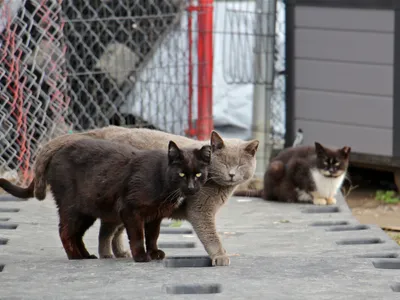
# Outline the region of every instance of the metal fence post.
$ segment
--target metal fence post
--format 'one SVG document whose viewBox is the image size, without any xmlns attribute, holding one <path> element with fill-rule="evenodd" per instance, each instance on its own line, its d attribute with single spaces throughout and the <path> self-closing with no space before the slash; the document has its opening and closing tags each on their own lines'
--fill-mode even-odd
<svg viewBox="0 0 400 300">
<path fill-rule="evenodd" d="M 197 133 L 197 138 L 200 140 L 205 140 L 209 139 L 211 130 L 213 129 L 213 120 L 212 107 L 213 103 L 212 96 L 213 91 L 212 87 L 213 77 L 213 0 L 199 0 L 198 23 L 198 104 L 198 117 L 196 129 Z"/>
<path fill-rule="evenodd" d="M 276 0 L 256 0 L 256 15 L 254 63 L 254 76 L 255 82 L 253 91 L 253 108 L 252 135 L 254 139 L 258 139 L 260 142 L 256 157 L 257 161 L 256 176 L 263 176 L 266 165 L 268 164 L 272 149 L 272 143 L 270 140 L 271 126 L 270 122 L 271 116 L 271 100 L 273 93 L 274 71 L 275 28 L 276 10 Z"/>
</svg>

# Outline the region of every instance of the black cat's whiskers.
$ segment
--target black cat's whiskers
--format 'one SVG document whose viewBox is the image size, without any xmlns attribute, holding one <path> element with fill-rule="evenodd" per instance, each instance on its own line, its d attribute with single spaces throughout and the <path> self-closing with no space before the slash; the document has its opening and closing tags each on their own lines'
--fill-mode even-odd
<svg viewBox="0 0 400 300">
<path fill-rule="evenodd" d="M 162 204 L 164 204 L 175 198 L 177 198 L 181 197 L 182 193 L 180 189 L 180 188 L 177 189 L 172 191 L 162 202 Z"/>
</svg>

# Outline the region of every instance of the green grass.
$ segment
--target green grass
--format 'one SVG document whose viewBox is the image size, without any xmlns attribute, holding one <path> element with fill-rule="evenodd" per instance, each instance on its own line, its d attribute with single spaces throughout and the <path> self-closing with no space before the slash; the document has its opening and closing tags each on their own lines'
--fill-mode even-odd
<svg viewBox="0 0 400 300">
<path fill-rule="evenodd" d="M 386 204 L 396 204 L 400 203 L 400 199 L 397 194 L 393 191 L 389 191 L 377 190 L 376 192 L 375 199 Z"/>
<path fill-rule="evenodd" d="M 172 222 L 169 226 L 170 227 L 181 227 L 182 225 L 182 221 L 176 221 Z"/>
</svg>

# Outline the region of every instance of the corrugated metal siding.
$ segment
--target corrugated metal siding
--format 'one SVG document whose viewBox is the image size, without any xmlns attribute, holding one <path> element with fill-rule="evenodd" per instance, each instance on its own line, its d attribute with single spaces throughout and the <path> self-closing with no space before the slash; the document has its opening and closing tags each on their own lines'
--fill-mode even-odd
<svg viewBox="0 0 400 300">
<path fill-rule="evenodd" d="M 295 16 L 295 126 L 305 131 L 305 143 L 311 144 L 315 141 L 336 146 L 350 145 L 355 152 L 383 155 L 392 155 L 393 135 L 393 74 L 394 12 L 381 10 L 333 8 L 324 8 L 300 6 L 296 7 Z"/>
</svg>

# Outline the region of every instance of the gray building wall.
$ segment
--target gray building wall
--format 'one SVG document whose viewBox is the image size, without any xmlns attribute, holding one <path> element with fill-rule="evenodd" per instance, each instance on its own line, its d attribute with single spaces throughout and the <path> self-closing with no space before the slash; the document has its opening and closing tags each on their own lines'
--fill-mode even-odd
<svg viewBox="0 0 400 300">
<path fill-rule="evenodd" d="M 306 145 L 315 141 L 339 147 L 349 144 L 354 152 L 391 156 L 393 147 L 393 101 L 394 11 L 369 9 L 296 6 L 294 22 L 294 73 L 295 129 L 303 128 Z"/>
</svg>

